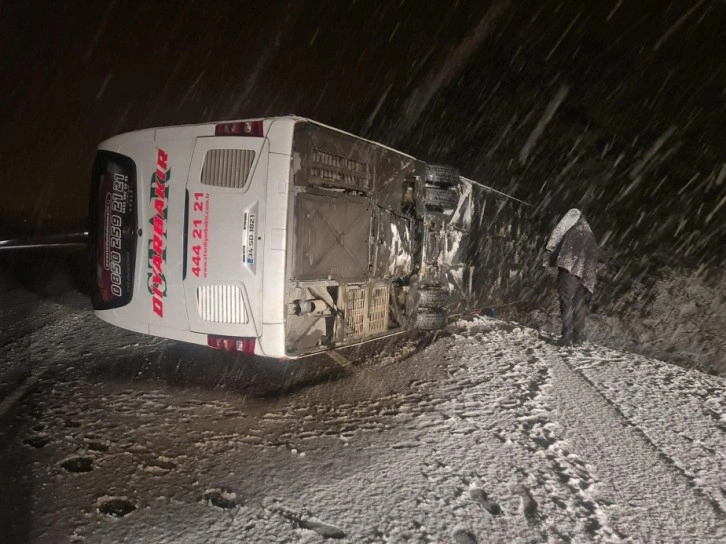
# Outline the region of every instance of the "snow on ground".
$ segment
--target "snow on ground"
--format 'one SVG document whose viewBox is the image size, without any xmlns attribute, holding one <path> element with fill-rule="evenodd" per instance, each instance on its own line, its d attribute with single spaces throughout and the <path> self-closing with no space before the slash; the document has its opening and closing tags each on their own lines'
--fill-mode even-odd
<svg viewBox="0 0 726 544">
<path fill-rule="evenodd" d="M 265 362 L 247 362 L 202 348 L 158 340 L 115 329 L 95 319 L 73 292 L 27 304 L 18 290 L 14 307 L 3 306 L 2 317 L 15 333 L 4 333 L 0 353 L 8 369 L 27 368 L 35 380 L 20 400 L 2 403 L 0 436 L 0 531 L 9 542 L 323 542 L 331 539 L 346 542 L 726 542 L 726 380 L 591 344 L 571 349 L 559 349 L 534 330 L 490 319 L 460 322 L 426 349 L 413 354 L 410 346 L 400 347 L 407 357 L 388 356 L 369 359 L 343 373 L 326 370 L 289 375 Z M 6 379 L 5 392 L 15 385 Z"/>
<path fill-rule="evenodd" d="M 686 367 L 726 376 L 726 272 L 716 267 L 695 269 L 663 267 L 648 275 L 630 276 L 623 271 L 617 279 L 606 278 L 596 286 L 594 309 L 588 320 L 588 335 L 593 342 L 616 349 L 632 351 Z M 559 307 L 554 287 L 545 307 L 520 316 L 520 321 L 553 334 L 560 331 Z M 556 284 L 554 278 L 549 285 Z"/>
</svg>

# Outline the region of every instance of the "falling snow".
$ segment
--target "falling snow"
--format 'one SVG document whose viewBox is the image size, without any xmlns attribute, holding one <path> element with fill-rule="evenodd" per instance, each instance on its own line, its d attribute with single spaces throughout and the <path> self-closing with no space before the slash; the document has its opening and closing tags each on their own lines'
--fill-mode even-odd
<svg viewBox="0 0 726 544">
<path fill-rule="evenodd" d="M 507 271 L 517 288 L 489 310 L 519 323 L 486 319 L 458 323 L 426 349 L 406 343 L 341 371 L 335 363 L 289 367 L 220 358 L 195 348 L 115 330 L 92 318 L 78 290 L 58 286 L 52 259 L 31 260 L 33 266 L 0 267 L 0 434 L 0 534 L 11 541 L 62 542 L 321 542 L 332 538 L 345 542 L 724 542 L 726 391 L 726 211 L 725 1 L 583 3 L 577 0 L 512 1 L 265 3 L 216 2 L 138 3 L 116 0 L 76 10 L 61 2 L 29 1 L 4 4 L 0 27 L 2 145 L 0 149 L 0 240 L 52 228 L 84 230 L 94 147 L 108 136 L 143 128 L 297 113 L 400 149 L 424 160 L 456 166 L 467 177 L 532 204 L 534 223 L 520 234 L 533 243 L 575 205 L 585 214 L 606 258 L 597 285 L 589 328 L 590 342 L 580 349 L 560 351 L 549 344 L 560 324 L 552 283 L 542 282 L 540 263 L 508 258 L 493 231 L 476 248 L 496 270 Z M 400 267 L 409 264 L 405 233 L 392 232 Z M 469 222 L 472 207 L 458 206 L 455 221 Z M 502 211 L 482 206 L 480 219 Z M 452 237 L 446 251 L 462 249 Z"/>
</svg>

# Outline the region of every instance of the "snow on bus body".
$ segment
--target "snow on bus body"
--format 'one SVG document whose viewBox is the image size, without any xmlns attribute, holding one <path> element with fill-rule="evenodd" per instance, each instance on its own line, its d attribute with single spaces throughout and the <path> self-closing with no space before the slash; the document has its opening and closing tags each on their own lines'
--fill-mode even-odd
<svg viewBox="0 0 726 544">
<path fill-rule="evenodd" d="M 91 206 L 97 261 L 97 291 L 93 301 L 97 316 L 112 324 L 138 332 L 211 346 L 222 336 L 242 340 L 241 351 L 276 357 L 284 357 L 284 319 L 283 306 L 287 196 L 294 117 L 284 118 L 150 129 L 118 135 L 100 143 L 94 175 L 95 192 L 106 191 Z M 116 201 L 127 201 L 136 211 L 136 224 L 131 228 L 128 214 L 120 214 Z M 119 280 L 119 266 L 127 277 L 124 286 Z M 126 244 L 136 247 L 133 255 L 123 251 Z M 127 184 L 110 184 L 109 178 Z M 268 184 L 268 177 L 278 183 Z"/>
<path fill-rule="evenodd" d="M 99 317 L 117 326 L 152 335 L 277 358 L 294 358 L 329 349 L 356 344 L 418 328 L 428 330 L 444 326 L 449 312 L 471 301 L 473 268 L 472 233 L 486 234 L 474 224 L 475 208 L 471 181 L 460 177 L 454 168 L 431 165 L 390 148 L 304 118 L 286 117 L 151 129 L 117 136 L 101 143 L 95 164 L 90 212 L 97 273 L 94 307 Z"/>
</svg>

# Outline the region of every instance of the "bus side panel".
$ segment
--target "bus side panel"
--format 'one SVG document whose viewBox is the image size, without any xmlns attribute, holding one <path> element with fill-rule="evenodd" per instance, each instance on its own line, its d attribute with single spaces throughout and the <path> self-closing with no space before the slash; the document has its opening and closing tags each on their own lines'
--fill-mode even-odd
<svg viewBox="0 0 726 544">
<path fill-rule="evenodd" d="M 284 325 L 285 321 L 285 290 L 286 286 L 288 197 L 291 180 L 291 159 L 293 132 L 296 121 L 292 119 L 279 119 L 272 122 L 267 132 L 270 148 L 268 170 L 268 186 L 266 206 L 266 222 L 264 235 L 267 242 L 264 247 L 265 274 L 262 284 L 262 329 L 259 342 L 262 351 L 268 356 L 285 357 Z"/>
</svg>

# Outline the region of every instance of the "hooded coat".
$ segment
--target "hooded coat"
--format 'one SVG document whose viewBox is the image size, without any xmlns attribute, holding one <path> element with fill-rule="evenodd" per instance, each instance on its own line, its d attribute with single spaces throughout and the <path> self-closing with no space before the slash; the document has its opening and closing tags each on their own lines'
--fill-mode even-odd
<svg viewBox="0 0 726 544">
<path fill-rule="evenodd" d="M 599 247 L 590 227 L 579 209 L 570 209 L 555 227 L 546 245 L 546 251 L 551 252 L 550 265 L 559 267 L 580 278 L 583 285 L 590 293 L 594 293 L 598 263 Z"/>
</svg>

